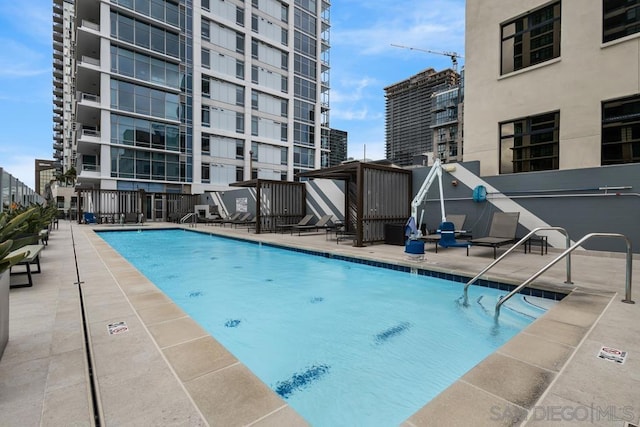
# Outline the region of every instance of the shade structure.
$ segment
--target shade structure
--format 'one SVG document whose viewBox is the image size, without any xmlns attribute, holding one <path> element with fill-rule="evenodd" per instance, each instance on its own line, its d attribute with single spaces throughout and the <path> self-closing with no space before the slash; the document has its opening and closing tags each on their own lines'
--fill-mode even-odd
<svg viewBox="0 0 640 427">
<path fill-rule="evenodd" d="M 291 224 L 297 223 L 306 213 L 306 191 L 305 184 L 301 182 L 280 181 L 259 179 L 237 182 L 229 185 L 236 187 L 256 188 L 256 233 L 268 232 L 275 231 L 278 225 Z"/>
<path fill-rule="evenodd" d="M 342 180 L 346 181 L 345 190 L 345 223 L 346 231 L 354 233 L 356 246 L 363 246 L 367 243 L 381 242 L 385 240 L 385 225 L 391 224 L 404 226 L 410 215 L 410 204 L 412 196 L 412 175 L 411 171 L 384 164 L 356 161 L 329 168 L 304 172 L 297 175 L 298 177 L 312 179 L 316 178 Z"/>
</svg>

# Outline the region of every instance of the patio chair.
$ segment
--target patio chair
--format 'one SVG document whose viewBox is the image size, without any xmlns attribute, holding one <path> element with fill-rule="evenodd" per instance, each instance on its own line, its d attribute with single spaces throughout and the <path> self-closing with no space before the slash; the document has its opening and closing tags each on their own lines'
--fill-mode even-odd
<svg viewBox="0 0 640 427">
<path fill-rule="evenodd" d="M 493 248 L 494 258 L 495 259 L 497 255 L 497 248 L 504 245 L 516 242 L 516 235 L 519 217 L 520 212 L 495 212 L 493 215 L 488 236 L 470 240 L 470 243 L 475 246 L 487 246 Z M 469 254 L 469 248 L 467 248 L 467 257 Z"/>
<path fill-rule="evenodd" d="M 455 247 L 466 247 L 468 251 L 468 248 L 472 244 L 467 241 L 457 241 L 455 235 L 456 231 L 456 227 L 453 222 L 448 221 L 441 223 L 440 234 L 440 238 L 438 241 L 437 245 L 444 248 Z"/>
<path fill-rule="evenodd" d="M 96 224 L 96 218 L 94 214 L 95 213 L 88 212 L 84 212 L 83 215 L 83 219 L 85 224 Z"/>
<path fill-rule="evenodd" d="M 296 226 L 305 226 L 310 224 L 314 217 L 314 215 L 312 214 L 308 214 L 303 217 L 297 224 L 280 224 L 276 225 L 276 230 L 281 230 L 283 233 L 285 230 L 289 230 Z"/>
<path fill-rule="evenodd" d="M 454 224 L 455 236 L 456 237 L 467 232 L 463 229 L 467 214 L 450 214 L 452 215 L 447 215 L 446 220 Z M 434 243 L 435 249 L 436 254 L 438 250 L 438 243 L 441 237 L 440 232 L 435 233 L 426 235 L 420 238 L 427 243 Z M 440 231 L 442 230 L 442 223 L 440 226 Z"/>
<path fill-rule="evenodd" d="M 329 223 L 333 215 L 323 215 L 315 224 L 305 225 L 296 225 L 292 228 L 291 235 L 295 231 L 297 231 L 300 236 L 302 231 L 317 231 L 321 229 L 329 228 Z"/>
</svg>

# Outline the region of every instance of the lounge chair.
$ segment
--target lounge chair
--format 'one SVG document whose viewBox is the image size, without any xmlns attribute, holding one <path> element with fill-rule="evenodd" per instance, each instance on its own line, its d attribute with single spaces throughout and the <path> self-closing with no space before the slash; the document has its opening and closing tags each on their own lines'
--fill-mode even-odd
<svg viewBox="0 0 640 427">
<path fill-rule="evenodd" d="M 464 226 L 466 219 L 466 214 L 451 214 L 446 217 L 447 221 L 454 223 L 455 237 L 457 237 L 461 234 L 465 233 Z M 427 243 L 434 243 L 435 249 L 436 254 L 438 250 L 438 243 L 442 235 L 438 232 L 439 233 L 429 234 L 420 238 Z M 440 232 L 442 229 L 442 223 L 440 226 Z"/>
<path fill-rule="evenodd" d="M 488 236 L 470 240 L 470 243 L 475 246 L 487 246 L 493 248 L 494 258 L 495 259 L 497 255 L 496 249 L 501 246 L 516 242 L 516 235 L 519 217 L 520 212 L 495 212 L 492 219 Z M 467 248 L 467 257 L 469 253 L 469 248 Z"/>
<path fill-rule="evenodd" d="M 464 247 L 468 248 L 471 244 L 471 243 L 467 241 L 457 241 L 455 235 L 456 231 L 456 227 L 453 222 L 446 221 L 441 224 L 440 233 L 441 237 L 438 241 L 437 246 L 440 246 L 444 248 L 455 247 Z"/>
<path fill-rule="evenodd" d="M 294 231 L 298 231 L 299 236 L 302 231 L 317 231 L 321 229 L 326 229 L 331 225 L 329 225 L 332 215 L 323 215 L 315 224 L 305 225 L 296 225 L 292 228 L 291 233 L 292 235 Z"/>
<path fill-rule="evenodd" d="M 298 226 L 305 226 L 310 224 L 314 217 L 314 215 L 312 214 L 308 214 L 303 217 L 297 224 L 282 224 L 276 225 L 276 230 L 279 230 L 283 232 L 286 230 L 291 230 L 293 227 Z"/>
<path fill-rule="evenodd" d="M 231 222 L 231 224 L 235 229 L 239 226 L 248 226 L 253 223 L 254 224 L 255 224 L 256 220 L 254 216 L 250 213 L 249 214 L 244 217 L 244 218 L 240 217 L 240 218 L 236 220 Z"/>
<path fill-rule="evenodd" d="M 210 220 L 211 224 L 225 225 L 223 224 L 228 223 L 237 220 L 242 214 L 242 212 L 235 212 L 235 213 L 226 218 L 221 218 Z"/>
<path fill-rule="evenodd" d="M 221 221 L 220 223 L 222 226 L 226 226 L 226 224 L 230 224 L 232 225 L 239 222 L 243 222 L 247 221 L 250 217 L 252 213 L 246 212 L 242 213 L 241 213 L 234 219 L 230 219 Z"/>
</svg>

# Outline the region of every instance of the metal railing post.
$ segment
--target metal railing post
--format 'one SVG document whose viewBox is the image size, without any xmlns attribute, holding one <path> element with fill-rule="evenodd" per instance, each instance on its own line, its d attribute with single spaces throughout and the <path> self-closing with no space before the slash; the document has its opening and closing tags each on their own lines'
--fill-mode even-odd
<svg viewBox="0 0 640 427">
<path fill-rule="evenodd" d="M 566 247 L 569 248 L 571 241 L 568 233 L 564 228 L 560 227 L 548 226 L 550 227 L 539 227 L 532 230 L 511 247 L 506 252 L 496 259 L 473 278 L 464 285 L 463 305 L 468 307 L 468 290 L 469 286 L 477 281 L 480 277 L 503 259 L 520 245 L 525 242 L 530 237 L 539 231 L 544 230 L 554 231 L 559 231 L 566 236 Z M 571 268 L 570 257 L 567 257 L 566 273 L 567 277 L 565 283 L 571 283 Z"/>
<path fill-rule="evenodd" d="M 626 268 L 625 297 L 622 302 L 630 304 L 636 304 L 631 298 L 632 288 L 631 278 L 632 270 L 632 249 L 630 240 L 625 235 L 614 233 L 591 233 L 586 235 L 572 246 L 566 250 L 520 285 L 515 288 L 504 297 L 499 300 L 495 308 L 495 319 L 497 319 L 499 315 L 501 306 L 514 295 L 518 293 L 521 289 L 525 287 L 563 258 L 568 255 L 586 241 L 593 237 L 611 237 L 622 238 L 625 240 L 627 247 Z"/>
</svg>

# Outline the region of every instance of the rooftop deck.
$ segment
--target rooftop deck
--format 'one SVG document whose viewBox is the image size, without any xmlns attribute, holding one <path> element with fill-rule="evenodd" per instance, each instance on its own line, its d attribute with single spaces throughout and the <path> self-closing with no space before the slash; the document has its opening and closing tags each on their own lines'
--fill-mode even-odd
<svg viewBox="0 0 640 427">
<path fill-rule="evenodd" d="M 294 426 L 307 424 L 300 416 L 151 283 L 93 232 L 101 227 L 64 222 L 50 235 L 49 244 L 41 255 L 42 274 L 34 276 L 34 287 L 11 290 L 10 339 L 0 363 L 0 426 L 73 425 L 95 425 L 94 412 L 102 425 L 211 425 Z M 534 282 L 535 286 L 571 294 L 403 423 L 404 426 L 449 425 L 547 425 L 560 420 L 567 424 L 624 425 L 623 420 L 637 425 L 640 413 L 640 304 L 624 304 L 625 260 L 621 254 L 581 251 L 572 255 L 572 285 L 564 284 L 565 270 L 562 261 Z M 468 258 L 464 249 L 450 248 L 434 253 L 431 246 L 426 245 L 426 261 L 409 261 L 402 247 L 381 244 L 357 248 L 344 241 L 327 240 L 324 232 L 310 235 L 268 234 L 255 235 L 242 228 L 236 229 L 199 225 L 195 230 L 402 265 L 472 277 L 493 260 L 491 248 L 474 248 Z M 484 277 L 505 283 L 521 283 L 559 253 L 552 250 L 546 255 L 516 251 Z M 603 345 L 627 351 L 626 363 L 619 364 L 596 357 Z M 128 331 L 110 335 L 109 325 L 125 321 Z M 174 224 L 146 224 L 143 229 L 174 226 Z M 636 278 L 640 272 L 636 256 L 633 271 Z M 85 354 L 85 339 L 91 356 Z M 88 376 L 90 362 L 93 379 Z"/>
</svg>

